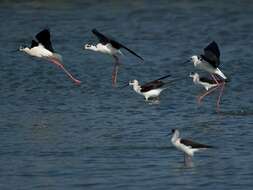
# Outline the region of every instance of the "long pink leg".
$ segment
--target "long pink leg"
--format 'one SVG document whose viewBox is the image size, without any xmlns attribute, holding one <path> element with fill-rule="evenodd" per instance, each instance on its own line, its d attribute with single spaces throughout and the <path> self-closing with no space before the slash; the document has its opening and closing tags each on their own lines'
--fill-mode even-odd
<svg viewBox="0 0 253 190">
<path fill-rule="evenodd" d="M 197 98 L 198 100 L 198 104 L 200 104 L 203 98 L 218 88 L 220 86 L 215 86 L 217 87 L 214 87 L 209 90 L 202 95 Z"/>
<path fill-rule="evenodd" d="M 224 88 L 225 84 L 225 82 L 221 82 L 219 83 L 214 75 L 212 75 L 213 79 L 214 79 L 218 86 L 221 86 L 221 88 L 218 99 L 217 100 L 216 107 L 217 105 L 217 112 L 219 112 L 220 108 L 220 103 Z"/>
<path fill-rule="evenodd" d="M 117 82 L 117 78 L 119 65 L 119 63 L 120 65 L 119 60 L 117 56 L 112 56 L 115 58 L 115 62 L 113 67 L 112 78 L 112 83 L 113 87 L 116 87 Z"/>
<path fill-rule="evenodd" d="M 54 59 L 50 59 L 50 61 L 60 67 L 70 78 L 72 80 L 77 84 L 80 84 L 81 82 L 81 81 L 73 77 L 65 68 L 62 63 L 61 64 L 58 60 Z"/>
<path fill-rule="evenodd" d="M 215 76 L 212 74 L 211 75 L 212 77 L 215 81 L 218 86 L 220 84 L 217 80 Z"/>
<path fill-rule="evenodd" d="M 113 67 L 112 78 L 112 83 L 113 87 L 116 87 L 117 82 L 117 78 L 119 65 L 116 63 L 115 63 Z"/>
<path fill-rule="evenodd" d="M 224 90 L 225 84 L 225 82 L 223 82 L 221 86 L 221 88 L 217 102 L 217 112 L 219 112 L 220 108 L 220 103 L 222 95 Z"/>
</svg>

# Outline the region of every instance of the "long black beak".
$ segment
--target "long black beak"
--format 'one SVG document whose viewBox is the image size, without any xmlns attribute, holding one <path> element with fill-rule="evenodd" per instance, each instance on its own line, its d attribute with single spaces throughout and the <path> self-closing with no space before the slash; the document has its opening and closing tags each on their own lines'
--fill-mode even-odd
<svg viewBox="0 0 253 190">
<path fill-rule="evenodd" d="M 195 76 L 194 75 L 195 73 L 194 72 L 190 72 L 189 77 Z"/>
<path fill-rule="evenodd" d="M 158 79 L 155 80 L 162 80 L 171 76 L 170 74 L 167 75 L 162 77 Z"/>
<path fill-rule="evenodd" d="M 191 62 L 191 60 L 187 59 L 189 60 L 187 60 L 181 63 L 184 64 Z"/>
<path fill-rule="evenodd" d="M 20 51 L 19 48 L 15 50 L 11 50 L 10 53 L 15 53 L 19 51 Z"/>
<path fill-rule="evenodd" d="M 128 83 L 118 88 L 121 89 L 125 88 L 130 85 L 129 84 L 129 83 Z"/>
</svg>

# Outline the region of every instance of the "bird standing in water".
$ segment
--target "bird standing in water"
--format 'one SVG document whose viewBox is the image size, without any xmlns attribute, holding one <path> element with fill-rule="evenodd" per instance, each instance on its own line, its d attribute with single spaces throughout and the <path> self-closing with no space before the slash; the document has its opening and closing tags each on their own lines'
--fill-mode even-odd
<svg viewBox="0 0 253 190">
<path fill-rule="evenodd" d="M 221 97 L 222 96 L 225 84 L 228 80 L 228 79 L 222 72 L 218 67 L 219 67 L 220 63 L 220 51 L 218 45 L 215 41 L 214 41 L 204 48 L 204 54 L 199 55 L 201 56 L 194 55 L 191 57 L 191 61 L 194 65 L 197 68 L 206 71 L 211 74 L 211 75 L 217 86 L 218 87 L 220 87 L 220 92 L 219 97 L 216 104 L 217 106 L 217 110 L 219 110 L 219 108 Z M 205 96 L 210 93 L 214 91 L 213 90 L 212 88 Z M 203 95 L 202 99 L 204 97 Z"/>
<path fill-rule="evenodd" d="M 192 166 L 193 164 L 192 159 L 194 155 L 194 153 L 200 151 L 200 150 L 204 150 L 209 148 L 213 148 L 213 146 L 202 144 L 186 139 L 180 138 L 180 133 L 178 129 L 172 129 L 172 135 L 171 142 L 176 148 L 184 153 L 184 161 L 186 166 Z"/>
</svg>

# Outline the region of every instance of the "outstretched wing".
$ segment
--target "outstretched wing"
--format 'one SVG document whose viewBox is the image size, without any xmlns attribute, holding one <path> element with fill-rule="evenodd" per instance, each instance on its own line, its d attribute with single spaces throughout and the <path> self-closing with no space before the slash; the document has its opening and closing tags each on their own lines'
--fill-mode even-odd
<svg viewBox="0 0 253 190">
<path fill-rule="evenodd" d="M 34 40 L 32 40 L 31 47 L 29 48 L 32 48 L 38 46 L 38 43 Z"/>
<path fill-rule="evenodd" d="M 99 40 L 101 44 L 105 45 L 109 43 L 110 43 L 110 39 L 101 33 L 99 32 L 95 29 L 93 29 L 92 32 Z"/>
<path fill-rule="evenodd" d="M 40 43 L 47 49 L 52 52 L 54 52 L 51 42 L 50 37 L 50 33 L 48 29 L 44 29 L 35 36 L 39 43 Z"/>
<path fill-rule="evenodd" d="M 93 29 L 92 32 L 99 40 L 101 44 L 102 43 L 104 45 L 108 44 L 109 42 L 114 48 L 118 49 L 123 48 L 127 50 L 128 51 L 142 60 L 144 60 L 144 59 L 132 50 L 128 48 L 122 44 L 110 38 L 99 32 L 95 29 Z"/>
<path fill-rule="evenodd" d="M 211 146 L 203 144 L 198 143 L 187 139 L 181 139 L 180 142 L 185 145 L 188 146 L 190 146 L 192 148 L 213 148 L 213 146 Z"/>
<path fill-rule="evenodd" d="M 139 58 L 143 61 L 145 60 L 139 55 L 132 50 L 120 43 L 114 40 L 111 40 L 111 43 L 113 47 L 119 47 L 116 49 L 123 48 L 125 49 L 134 55 Z"/>
<path fill-rule="evenodd" d="M 165 83 L 159 80 L 155 80 L 150 82 L 149 82 L 143 85 L 141 85 L 141 92 L 147 92 L 153 89 L 157 89 L 162 87 L 164 84 Z"/>
<path fill-rule="evenodd" d="M 200 56 L 204 59 L 204 60 L 208 62 L 215 68 L 217 68 L 219 66 L 220 62 L 220 51 L 218 46 L 216 42 L 214 41 L 212 42 L 208 45 L 208 46 L 204 48 L 204 54 Z"/>
</svg>

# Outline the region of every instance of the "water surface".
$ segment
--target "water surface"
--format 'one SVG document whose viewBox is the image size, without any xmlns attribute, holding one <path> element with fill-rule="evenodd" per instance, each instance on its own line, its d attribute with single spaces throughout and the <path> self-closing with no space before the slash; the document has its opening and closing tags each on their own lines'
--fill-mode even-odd
<svg viewBox="0 0 253 190">
<path fill-rule="evenodd" d="M 253 78 L 252 71 L 253 5 L 251 1 L 173 1 L 102 1 L 91 1 L 0 1 L 0 39 L 1 75 L 0 86 L 1 113 L 0 124 L 0 189 L 7 189 L 127 189 L 233 189 L 252 189 L 253 168 L 252 163 L 253 114 L 252 83 Z M 119 86 L 132 79 L 137 79 L 142 83 L 170 73 L 174 77 L 184 77 L 194 70 L 193 66 L 180 64 L 194 54 L 199 54 L 210 41 L 215 40 L 220 45 L 222 62 L 221 67 L 225 74 L 231 77 L 231 82 L 226 86 L 220 113 L 215 112 L 215 103 L 217 94 L 206 98 L 201 106 L 196 105 L 196 96 L 203 90 L 193 86 L 191 79 L 178 82 L 162 94 L 160 104 L 151 105 L 144 102 L 143 98 L 129 88 L 123 90 L 111 88 L 112 59 L 108 56 L 82 50 L 82 46 L 87 42 L 92 43 L 97 39 L 90 33 L 93 27 L 118 39 L 145 58 L 144 65 L 133 56 L 125 52 L 119 74 Z M 82 82 L 82 86 L 76 86 L 66 77 L 64 73 L 53 65 L 13 51 L 23 44 L 29 44 L 32 37 L 39 31 L 47 27 L 51 29 L 54 48 L 63 56 L 66 67 Z M 184 137 L 191 137 L 201 142 L 213 145 L 216 149 L 196 154 L 194 168 L 184 168 L 182 153 L 176 150 L 171 144 L 167 135 L 175 126 L 181 130 Z"/>
</svg>

